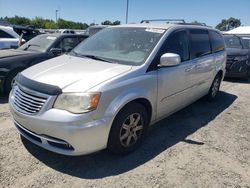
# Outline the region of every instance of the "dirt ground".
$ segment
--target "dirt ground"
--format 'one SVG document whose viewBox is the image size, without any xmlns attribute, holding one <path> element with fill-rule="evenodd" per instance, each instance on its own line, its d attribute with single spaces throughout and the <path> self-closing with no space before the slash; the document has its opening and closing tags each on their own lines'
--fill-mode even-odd
<svg viewBox="0 0 250 188">
<path fill-rule="evenodd" d="M 133 153 L 126 156 L 114 156 L 104 151 L 86 156 L 76 157 L 69 157 L 60 155 L 47 151 L 36 146 L 23 139 L 21 140 L 11 121 L 6 97 L 0 100 L 0 187 L 79 187 L 176 187 L 229 187 L 238 188 L 242 187 L 246 188 L 250 188 L 250 82 L 240 82 L 233 80 L 223 82 L 222 89 L 216 101 L 212 102 L 208 102 L 203 99 L 164 120 L 160 122 L 150 130 L 146 140 L 140 148 Z"/>
</svg>

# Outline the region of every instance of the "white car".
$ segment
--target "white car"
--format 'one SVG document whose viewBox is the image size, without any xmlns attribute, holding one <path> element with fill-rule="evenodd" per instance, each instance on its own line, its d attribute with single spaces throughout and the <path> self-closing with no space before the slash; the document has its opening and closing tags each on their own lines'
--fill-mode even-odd
<svg viewBox="0 0 250 188">
<path fill-rule="evenodd" d="M 69 29 L 60 29 L 55 31 L 57 32 L 55 33 L 68 34 L 73 34 L 77 33 L 73 30 Z"/>
<path fill-rule="evenodd" d="M 0 26 L 0 49 L 17 48 L 19 45 L 20 36 L 14 31 L 12 27 L 6 26 Z M 25 41 L 23 38 L 21 44 L 25 43 Z"/>
</svg>

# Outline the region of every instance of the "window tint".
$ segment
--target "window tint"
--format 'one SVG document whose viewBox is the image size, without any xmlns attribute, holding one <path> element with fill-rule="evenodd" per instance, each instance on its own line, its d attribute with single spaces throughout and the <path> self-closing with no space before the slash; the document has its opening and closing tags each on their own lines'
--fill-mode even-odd
<svg viewBox="0 0 250 188">
<path fill-rule="evenodd" d="M 191 30 L 190 31 L 190 51 L 192 60 L 194 58 L 195 58 L 206 55 L 211 53 L 210 40 L 209 41 L 208 31 L 206 30 L 198 30 L 200 29 L 194 30 L 195 29 Z"/>
<path fill-rule="evenodd" d="M 239 37 L 234 35 L 224 35 L 224 37 L 227 49 L 228 48 L 236 48 L 241 49 L 243 48 Z"/>
<path fill-rule="evenodd" d="M 77 39 L 79 39 L 79 42 L 81 42 L 87 38 L 88 37 L 81 36 Z"/>
<path fill-rule="evenodd" d="M 57 48 L 61 48 L 62 50 L 62 52 L 68 52 L 72 50 L 78 43 L 78 38 L 76 37 L 71 37 L 73 38 L 68 37 L 63 39 L 62 40 L 56 47 Z"/>
<path fill-rule="evenodd" d="M 0 38 L 15 38 L 13 37 L 4 31 L 0 30 Z"/>
<path fill-rule="evenodd" d="M 164 53 L 174 53 L 180 55 L 181 59 L 181 61 L 184 61 L 189 60 L 189 51 L 188 38 L 187 31 L 178 31 L 171 35 L 167 40 L 166 49 Z"/>
<path fill-rule="evenodd" d="M 215 52 L 221 51 L 225 49 L 224 42 L 222 36 L 218 33 L 214 31 L 209 31 L 212 48 L 212 51 Z"/>
<path fill-rule="evenodd" d="M 250 36 L 241 36 L 241 41 L 244 48 L 245 49 L 250 49 Z"/>
</svg>

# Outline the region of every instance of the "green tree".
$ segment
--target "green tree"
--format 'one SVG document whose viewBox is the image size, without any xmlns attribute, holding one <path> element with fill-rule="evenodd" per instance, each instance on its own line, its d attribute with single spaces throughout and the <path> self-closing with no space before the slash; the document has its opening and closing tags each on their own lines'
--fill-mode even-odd
<svg viewBox="0 0 250 188">
<path fill-rule="evenodd" d="M 75 22 L 62 19 L 58 19 L 58 20 L 57 24 L 54 20 L 49 19 L 45 19 L 41 17 L 36 17 L 33 19 L 26 18 L 24 17 L 15 16 L 13 17 L 8 17 L 0 18 L 0 21 L 7 22 L 12 23 L 10 24 L 25 25 L 32 25 L 37 28 L 46 29 L 85 29 L 89 27 L 87 23 Z"/>
<path fill-rule="evenodd" d="M 5 17 L 0 19 L 3 21 L 4 21 L 8 22 L 12 24 L 23 25 L 30 25 L 31 23 L 30 24 L 31 20 L 29 18 L 21 17 L 16 15 L 13 17 Z"/>
<path fill-rule="evenodd" d="M 231 17 L 228 19 L 223 19 L 216 27 L 216 29 L 223 31 L 227 31 L 235 28 L 240 26 L 241 24 L 241 23 L 240 19 L 235 18 Z"/>
<path fill-rule="evenodd" d="M 118 20 L 117 20 L 113 22 L 112 25 L 120 25 L 122 23 Z"/>
<path fill-rule="evenodd" d="M 117 20 L 113 22 L 112 22 L 109 20 L 106 20 L 100 24 L 103 25 L 120 25 L 121 22 L 118 20 Z"/>
<path fill-rule="evenodd" d="M 112 25 L 114 23 L 110 22 L 112 21 L 106 20 L 100 24 L 105 25 Z"/>
</svg>

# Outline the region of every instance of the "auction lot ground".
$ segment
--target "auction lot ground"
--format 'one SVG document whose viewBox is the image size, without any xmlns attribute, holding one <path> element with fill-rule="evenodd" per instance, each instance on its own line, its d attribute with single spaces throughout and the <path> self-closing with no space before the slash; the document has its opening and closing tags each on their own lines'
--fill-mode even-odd
<svg viewBox="0 0 250 188">
<path fill-rule="evenodd" d="M 140 149 L 129 155 L 125 156 L 114 156 L 109 154 L 105 151 L 90 155 L 78 157 L 67 157 L 49 152 L 34 145 L 23 139 L 21 140 L 11 121 L 11 119 L 8 109 L 7 99 L 0 99 L 0 187 L 97 187 L 238 187 L 250 188 L 250 82 L 245 82 L 230 80 L 222 83 L 222 91 L 215 102 L 210 103 L 202 99 L 183 110 L 160 122 L 150 130 L 147 138 Z"/>
</svg>

